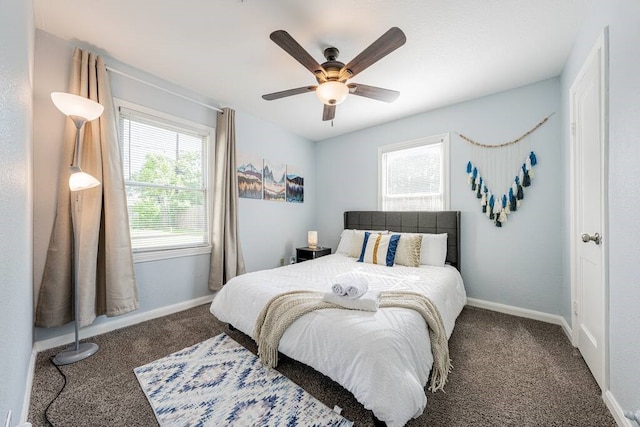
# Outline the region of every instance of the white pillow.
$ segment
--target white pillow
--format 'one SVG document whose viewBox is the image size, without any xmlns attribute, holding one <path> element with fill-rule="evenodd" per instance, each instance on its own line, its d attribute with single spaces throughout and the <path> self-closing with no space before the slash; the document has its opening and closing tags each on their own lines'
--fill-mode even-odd
<svg viewBox="0 0 640 427">
<path fill-rule="evenodd" d="M 444 266 L 447 253 L 447 233 L 443 233 L 441 234 L 423 234 L 423 238 L 421 246 L 421 258 L 420 263 L 421 265 L 440 266 Z"/>
<path fill-rule="evenodd" d="M 354 230 L 350 229 L 346 229 L 342 231 L 337 249 L 336 248 L 336 253 L 340 253 L 348 255 L 349 254 Z"/>
</svg>

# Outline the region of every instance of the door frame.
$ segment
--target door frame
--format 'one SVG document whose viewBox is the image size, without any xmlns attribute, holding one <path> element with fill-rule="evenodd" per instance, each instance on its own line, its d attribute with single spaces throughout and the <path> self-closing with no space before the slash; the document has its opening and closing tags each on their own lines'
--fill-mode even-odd
<svg viewBox="0 0 640 427">
<path fill-rule="evenodd" d="M 581 307 L 577 307 L 579 287 L 577 282 L 578 270 L 577 245 L 582 243 L 580 237 L 583 230 L 578 230 L 578 225 L 576 220 L 578 212 L 577 201 L 578 182 L 576 178 L 577 162 L 577 155 L 575 125 L 575 104 L 574 93 L 578 84 L 586 72 L 587 65 L 591 62 L 596 55 L 602 55 L 602 61 L 600 65 L 600 87 L 602 95 L 601 102 L 601 164 L 602 176 L 600 184 L 601 190 L 601 222 L 600 226 L 602 237 L 602 277 L 605 298 L 604 305 L 604 375 L 602 391 L 603 395 L 609 388 L 609 249 L 608 240 L 609 233 L 608 198 L 609 104 L 609 76 L 608 27 L 605 27 L 599 36 L 572 83 L 569 92 L 569 105 L 570 113 L 569 117 L 570 153 L 569 165 L 570 193 L 570 213 L 569 242 L 570 256 L 571 312 L 572 344 L 577 348 L 579 335 L 578 326 L 578 315 L 576 311 L 580 312 Z"/>
</svg>

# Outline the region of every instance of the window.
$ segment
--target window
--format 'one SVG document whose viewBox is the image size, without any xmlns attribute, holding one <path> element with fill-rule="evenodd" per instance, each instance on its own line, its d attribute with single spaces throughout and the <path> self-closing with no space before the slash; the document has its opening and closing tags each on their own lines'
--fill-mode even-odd
<svg viewBox="0 0 640 427">
<path fill-rule="evenodd" d="M 209 167 L 208 146 L 212 129 L 140 107 L 127 105 L 122 101 L 118 101 L 119 133 L 122 155 L 132 248 L 137 261 L 140 253 L 190 248 L 209 248 L 209 220 L 210 212 L 208 186 Z"/>
<path fill-rule="evenodd" d="M 433 211 L 449 209 L 449 196 L 448 192 L 449 184 L 449 134 L 442 134 L 402 143 L 379 147 L 379 209 L 387 211 L 425 210 Z"/>
</svg>

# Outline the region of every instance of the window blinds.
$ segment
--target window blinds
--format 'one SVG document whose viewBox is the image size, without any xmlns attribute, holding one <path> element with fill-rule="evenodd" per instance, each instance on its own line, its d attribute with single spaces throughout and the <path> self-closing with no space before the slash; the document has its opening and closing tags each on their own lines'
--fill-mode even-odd
<svg viewBox="0 0 640 427">
<path fill-rule="evenodd" d="M 444 206 L 443 177 L 443 143 L 432 143 L 403 148 L 386 150 L 381 153 L 382 178 L 381 183 L 381 189 L 382 209 L 391 211 L 396 210 L 400 211 L 407 210 L 442 210 Z"/>
<path fill-rule="evenodd" d="M 209 245 L 208 221 L 207 164 L 207 149 L 208 133 L 139 112 L 120 107 L 119 126 L 132 247 L 135 252 L 202 246 Z"/>
</svg>

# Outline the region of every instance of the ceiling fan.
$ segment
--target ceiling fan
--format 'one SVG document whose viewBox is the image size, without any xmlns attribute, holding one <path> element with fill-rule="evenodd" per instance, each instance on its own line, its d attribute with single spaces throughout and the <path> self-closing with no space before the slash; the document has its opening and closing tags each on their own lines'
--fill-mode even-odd
<svg viewBox="0 0 640 427">
<path fill-rule="evenodd" d="M 348 94 L 356 95 L 386 102 L 392 102 L 400 95 L 397 91 L 355 83 L 347 83 L 347 81 L 401 46 L 406 42 L 406 36 L 398 27 L 392 27 L 346 65 L 337 60 L 339 53 L 338 49 L 334 47 L 326 48 L 323 53 L 327 61 L 320 65 L 311 55 L 284 30 L 277 30 L 270 34 L 270 38 L 279 46 L 306 68 L 313 73 L 319 85 L 306 86 L 263 95 L 263 100 L 273 100 L 294 95 L 315 91 L 318 97 L 324 103 L 323 121 L 334 120 L 336 106 L 345 100 Z"/>
</svg>

